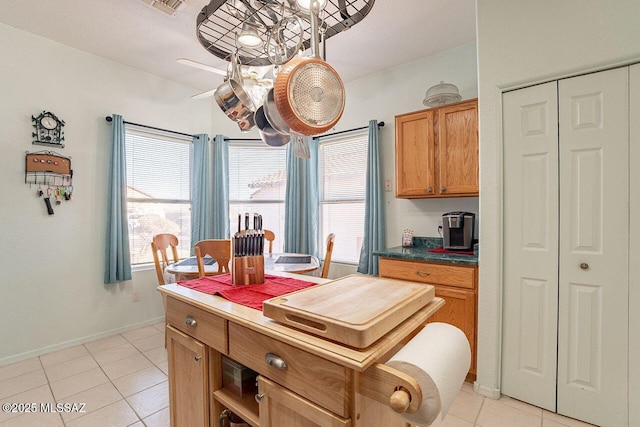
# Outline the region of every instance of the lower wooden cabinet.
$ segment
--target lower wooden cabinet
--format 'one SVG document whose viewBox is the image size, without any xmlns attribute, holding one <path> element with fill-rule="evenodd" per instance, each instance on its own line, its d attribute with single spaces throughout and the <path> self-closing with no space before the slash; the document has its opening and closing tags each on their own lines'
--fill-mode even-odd
<svg viewBox="0 0 640 427">
<path fill-rule="evenodd" d="M 337 416 L 321 407 L 314 404 L 292 392 L 261 376 L 258 379 L 258 386 L 259 392 L 258 397 L 260 409 L 260 427 L 351 427 L 351 421 Z"/>
<path fill-rule="evenodd" d="M 422 261 L 385 258 L 381 257 L 379 261 L 379 273 L 381 277 L 385 277 L 420 282 L 433 285 L 435 289 L 435 296 L 445 299 L 445 305 L 441 308 L 430 318 L 428 322 L 441 322 L 450 324 L 462 330 L 469 341 L 471 349 L 471 365 L 466 381 L 474 381 L 476 377 L 477 320 L 477 267 L 473 266 L 435 263 Z"/>
<path fill-rule="evenodd" d="M 209 403 L 208 364 L 207 349 L 204 344 L 168 325 L 166 329 L 169 375 L 169 386 L 171 426 L 205 427 L 209 425 Z"/>
</svg>

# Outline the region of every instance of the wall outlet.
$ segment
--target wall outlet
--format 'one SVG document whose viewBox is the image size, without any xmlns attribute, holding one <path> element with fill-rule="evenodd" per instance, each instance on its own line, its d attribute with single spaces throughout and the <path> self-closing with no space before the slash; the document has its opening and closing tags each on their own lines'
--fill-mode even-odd
<svg viewBox="0 0 640 427">
<path fill-rule="evenodd" d="M 390 179 L 386 179 L 384 183 L 385 192 L 391 192 L 392 190 L 392 183 Z"/>
<path fill-rule="evenodd" d="M 132 301 L 135 302 L 140 300 L 139 292 L 137 291 L 132 291 L 131 296 Z"/>
</svg>

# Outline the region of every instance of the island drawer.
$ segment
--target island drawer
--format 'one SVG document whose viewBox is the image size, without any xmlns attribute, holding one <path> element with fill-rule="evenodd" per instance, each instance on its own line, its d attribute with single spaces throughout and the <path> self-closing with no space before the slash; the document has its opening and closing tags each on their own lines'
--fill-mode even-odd
<svg viewBox="0 0 640 427">
<path fill-rule="evenodd" d="M 229 322 L 229 357 L 239 362 L 266 377 L 342 417 L 348 417 L 347 369 L 339 365 L 237 324 Z M 267 356 L 275 358 L 271 365 L 267 363 Z M 280 361 L 286 362 L 286 367 L 278 365 Z"/>
<path fill-rule="evenodd" d="M 227 320 L 174 298 L 168 297 L 166 315 L 168 324 L 215 349 L 223 353 L 227 352 Z"/>
<path fill-rule="evenodd" d="M 447 265 L 425 262 L 386 258 L 381 257 L 379 261 L 379 273 L 381 277 L 387 277 L 431 284 L 445 285 L 470 289 L 475 289 L 475 279 L 476 269 L 472 266 Z"/>
</svg>

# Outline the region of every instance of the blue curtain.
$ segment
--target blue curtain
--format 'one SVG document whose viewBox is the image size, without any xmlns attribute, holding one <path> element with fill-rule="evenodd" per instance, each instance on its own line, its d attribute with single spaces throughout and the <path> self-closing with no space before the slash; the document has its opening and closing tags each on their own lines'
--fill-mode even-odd
<svg viewBox="0 0 640 427">
<path fill-rule="evenodd" d="M 112 126 L 110 172 L 108 186 L 106 247 L 104 284 L 132 279 L 131 271 L 127 209 L 127 186 L 126 163 L 125 130 L 123 118 L 119 115 L 113 114 Z"/>
<path fill-rule="evenodd" d="M 213 233 L 212 238 L 217 239 L 226 239 L 230 238 L 229 221 L 229 145 L 222 135 L 216 135 L 214 141 L 213 168 L 213 208 L 212 212 L 213 228 Z"/>
<path fill-rule="evenodd" d="M 191 199 L 192 203 L 191 212 L 191 247 L 200 240 L 209 239 L 213 237 L 212 200 L 212 184 L 211 165 L 209 137 L 205 134 L 201 134 L 193 136 L 193 162 L 191 174 Z"/>
<path fill-rule="evenodd" d="M 378 124 L 376 120 L 369 121 L 368 152 L 366 180 L 364 235 L 357 272 L 378 276 L 378 258 L 373 256 L 373 252 L 379 250 L 383 250 L 385 246 L 384 204 L 382 196 L 382 180 L 380 166 L 379 135 Z"/>
<path fill-rule="evenodd" d="M 289 143 L 287 147 L 287 173 L 285 203 L 285 212 L 284 251 L 292 253 L 305 253 L 319 256 L 318 235 L 319 211 L 318 170 L 318 138 L 309 139 L 311 159 L 298 158 L 294 155 L 293 144 Z"/>
</svg>

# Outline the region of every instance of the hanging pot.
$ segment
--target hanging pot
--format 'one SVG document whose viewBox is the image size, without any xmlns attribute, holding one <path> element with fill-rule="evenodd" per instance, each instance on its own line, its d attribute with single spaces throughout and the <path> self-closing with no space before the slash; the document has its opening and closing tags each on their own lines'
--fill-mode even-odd
<svg viewBox="0 0 640 427">
<path fill-rule="evenodd" d="M 264 104 L 255 113 L 255 122 L 259 132 L 260 136 L 264 143 L 270 146 L 277 147 L 282 146 L 288 143 L 290 139 L 290 136 L 279 132 L 273 128 L 267 119 L 264 113 Z"/>
<path fill-rule="evenodd" d="M 343 84 L 337 72 L 327 63 L 318 56 L 319 51 L 318 30 L 318 17 L 317 2 L 313 0 L 310 14 L 311 26 L 311 39 L 312 57 L 304 58 L 295 58 L 283 66 L 276 79 L 274 86 L 274 97 L 276 106 L 282 118 L 291 129 L 304 135 L 314 135 L 322 133 L 333 127 L 338 121 L 343 113 L 345 101 L 345 93 Z"/>
<path fill-rule="evenodd" d="M 274 91 L 272 87 L 267 93 L 263 104 L 264 114 L 266 118 L 272 127 L 277 131 L 284 134 L 289 134 L 290 130 L 289 126 L 287 124 L 283 119 L 279 112 L 275 102 L 274 95 Z"/>
<path fill-rule="evenodd" d="M 237 50 L 232 57 L 228 75 L 228 79 L 217 88 L 214 94 L 216 102 L 225 114 L 232 120 L 237 122 L 241 131 L 245 132 L 251 130 L 255 125 L 254 116 L 255 106 L 249 95 L 245 91 L 242 84 L 242 78 L 238 60 Z"/>
</svg>

